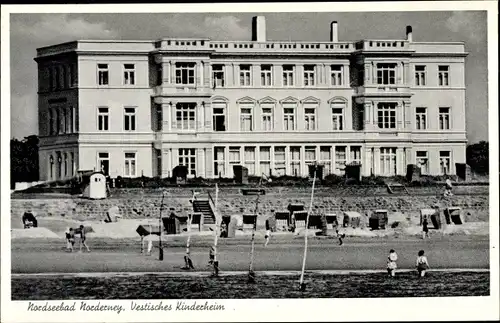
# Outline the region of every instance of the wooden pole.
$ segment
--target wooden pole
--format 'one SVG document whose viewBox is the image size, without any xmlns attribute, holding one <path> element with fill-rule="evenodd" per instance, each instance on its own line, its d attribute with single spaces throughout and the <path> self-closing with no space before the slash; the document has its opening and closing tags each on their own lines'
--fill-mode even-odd
<svg viewBox="0 0 500 323">
<path fill-rule="evenodd" d="M 260 196 L 260 192 L 257 192 L 257 196 L 255 204 L 254 215 L 254 224 L 252 230 L 251 246 L 250 259 L 249 269 L 248 280 L 251 283 L 255 282 L 255 274 L 253 270 L 254 255 L 255 247 L 255 236 L 257 221 L 257 217 L 258 205 Z M 262 183 L 262 176 L 261 178 L 258 187 L 260 190 Z"/>
<path fill-rule="evenodd" d="M 159 222 L 159 260 L 162 261 L 163 261 L 164 257 L 162 243 L 162 214 L 164 199 L 165 194 L 162 191 L 162 197 L 160 209 Z"/>
<path fill-rule="evenodd" d="M 215 222 L 214 236 L 215 234 L 214 241 L 214 263 L 213 261 L 214 271 L 213 273 L 215 277 L 216 276 L 218 275 L 218 266 L 217 253 L 218 233 L 219 224 L 218 221 L 219 216 L 218 215 L 218 194 L 219 196 L 218 184 L 216 183 L 215 202 L 214 208 Z"/>
<path fill-rule="evenodd" d="M 315 164 L 314 173 L 311 195 L 310 204 L 308 212 L 306 216 L 305 230 L 304 247 L 304 251 L 302 267 L 300 281 L 300 286 L 301 292 L 305 290 L 304 276 L 306 261 L 307 256 L 308 238 L 308 224 L 310 215 L 312 211 L 314 192 L 316 177 L 316 166 Z"/>
</svg>

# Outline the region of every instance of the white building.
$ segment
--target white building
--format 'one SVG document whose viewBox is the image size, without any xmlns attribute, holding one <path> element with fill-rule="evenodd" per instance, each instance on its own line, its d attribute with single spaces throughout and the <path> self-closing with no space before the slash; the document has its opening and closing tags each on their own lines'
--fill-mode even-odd
<svg viewBox="0 0 500 323">
<path fill-rule="evenodd" d="M 307 165 L 316 161 L 325 165 L 326 173 L 342 174 L 347 163 L 361 163 L 363 175 L 405 175 L 407 163 L 420 165 L 423 174 L 455 174 L 455 163 L 464 163 L 466 142 L 464 65 L 467 54 L 463 42 L 413 42 L 411 27 L 407 27 L 406 38 L 397 40 L 338 41 L 337 22 L 331 24 L 331 42 L 267 41 L 264 16 L 254 20 L 254 35 L 251 41 L 215 41 L 207 39 L 163 39 L 155 41 L 76 41 L 37 49 L 39 84 L 40 179 L 51 180 L 72 177 L 77 170 L 102 170 L 112 177 L 160 176 L 169 177 L 177 164 L 187 165 L 191 176 L 212 177 L 232 177 L 232 165 L 245 165 L 251 174 L 307 176 Z"/>
</svg>

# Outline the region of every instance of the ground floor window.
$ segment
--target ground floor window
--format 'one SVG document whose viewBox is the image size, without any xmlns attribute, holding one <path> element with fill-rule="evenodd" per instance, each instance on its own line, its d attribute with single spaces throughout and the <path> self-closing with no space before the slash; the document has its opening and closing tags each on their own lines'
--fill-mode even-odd
<svg viewBox="0 0 500 323">
<path fill-rule="evenodd" d="M 428 159 L 428 155 L 427 151 L 416 151 L 416 161 L 417 165 L 420 169 L 421 174 L 423 175 L 427 175 L 429 171 Z"/>
<path fill-rule="evenodd" d="M 338 174 L 344 174 L 346 161 L 346 148 L 348 147 L 342 146 L 336 146 L 335 149 L 335 172 Z"/>
<path fill-rule="evenodd" d="M 396 173 L 396 148 L 381 148 L 380 151 L 380 174 L 386 176 L 394 176 Z"/>
<path fill-rule="evenodd" d="M 351 164 L 360 165 L 361 165 L 362 160 L 361 155 L 361 147 L 357 146 L 351 146 L 350 149 L 350 158 Z"/>
<path fill-rule="evenodd" d="M 285 147 L 275 147 L 274 150 L 274 175 L 278 177 L 283 176 L 286 174 L 286 156 Z"/>
<path fill-rule="evenodd" d="M 271 174 L 271 160 L 270 147 L 260 147 L 260 170 L 261 174 L 268 176 L 272 175 Z"/>
<path fill-rule="evenodd" d="M 98 155 L 98 171 L 100 171 L 107 175 L 109 174 L 109 153 L 105 152 L 99 152 Z"/>
<path fill-rule="evenodd" d="M 218 177 L 224 177 L 226 173 L 225 170 L 225 148 L 223 147 L 215 147 L 214 150 L 214 175 Z"/>
<path fill-rule="evenodd" d="M 244 165 L 248 170 L 248 175 L 256 175 L 255 170 L 255 147 L 245 147 L 244 159 L 245 159 Z"/>
<path fill-rule="evenodd" d="M 440 151 L 440 168 L 441 174 L 445 175 L 450 174 L 451 168 L 451 152 L 449 151 Z"/>
<path fill-rule="evenodd" d="M 127 177 L 135 177 L 137 176 L 136 167 L 136 153 L 134 152 L 127 152 L 129 153 L 125 153 L 125 167 L 124 176 Z"/>
<path fill-rule="evenodd" d="M 323 171 L 324 176 L 330 175 L 332 173 L 331 164 L 331 148 L 328 146 L 323 146 L 325 147 L 320 147 L 320 164 L 324 166 L 324 173 Z"/>
<path fill-rule="evenodd" d="M 300 167 L 301 158 L 300 147 L 290 147 L 290 163 L 291 169 L 290 169 L 292 177 L 293 176 L 301 176 L 301 172 Z"/>
<path fill-rule="evenodd" d="M 193 148 L 182 148 L 180 149 L 179 150 L 179 156 L 178 160 L 180 165 L 186 166 L 188 170 L 188 175 L 196 176 L 196 150 Z"/>
</svg>

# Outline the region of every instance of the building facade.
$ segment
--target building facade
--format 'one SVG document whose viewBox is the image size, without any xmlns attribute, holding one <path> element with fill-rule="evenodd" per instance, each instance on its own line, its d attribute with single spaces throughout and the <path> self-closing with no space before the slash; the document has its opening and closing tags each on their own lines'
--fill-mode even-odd
<svg viewBox="0 0 500 323">
<path fill-rule="evenodd" d="M 463 42 L 413 42 L 411 27 L 407 27 L 405 39 L 398 40 L 338 41 L 337 22 L 330 24 L 330 42 L 266 41 L 265 17 L 254 17 L 252 41 L 214 41 L 207 39 L 163 39 L 154 41 L 76 41 L 37 49 L 40 152 L 40 179 L 55 180 L 72 177 L 79 170 L 101 170 L 113 177 L 161 176 L 169 178 L 175 165 L 187 165 L 190 175 L 208 178 L 233 176 L 232 165 L 244 165 L 251 175 L 307 176 L 307 165 L 316 162 L 324 165 L 326 174 L 343 174 L 346 164 L 360 163 L 363 175 L 404 175 L 408 164 L 417 164 L 424 175 L 455 174 L 455 163 L 465 163 L 466 132 L 465 121 L 465 47 Z"/>
</svg>

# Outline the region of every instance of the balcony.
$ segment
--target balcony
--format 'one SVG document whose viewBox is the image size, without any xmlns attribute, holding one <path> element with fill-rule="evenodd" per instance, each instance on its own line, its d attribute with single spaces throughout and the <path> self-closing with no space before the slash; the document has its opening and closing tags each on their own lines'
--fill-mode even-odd
<svg viewBox="0 0 500 323">
<path fill-rule="evenodd" d="M 387 52 L 396 51 L 410 51 L 409 41 L 404 40 L 363 40 L 355 43 L 355 50 L 372 51 L 383 51 Z"/>
<path fill-rule="evenodd" d="M 409 86 L 401 84 L 390 85 L 374 84 L 369 84 L 364 86 L 360 86 L 356 88 L 356 96 L 388 96 L 390 97 L 411 96 L 412 94 Z"/>
<path fill-rule="evenodd" d="M 174 97 L 195 96 L 204 97 L 211 96 L 213 91 L 211 87 L 205 86 L 184 85 L 174 84 L 166 84 L 158 86 L 153 88 L 153 96 L 163 96 Z"/>
</svg>

